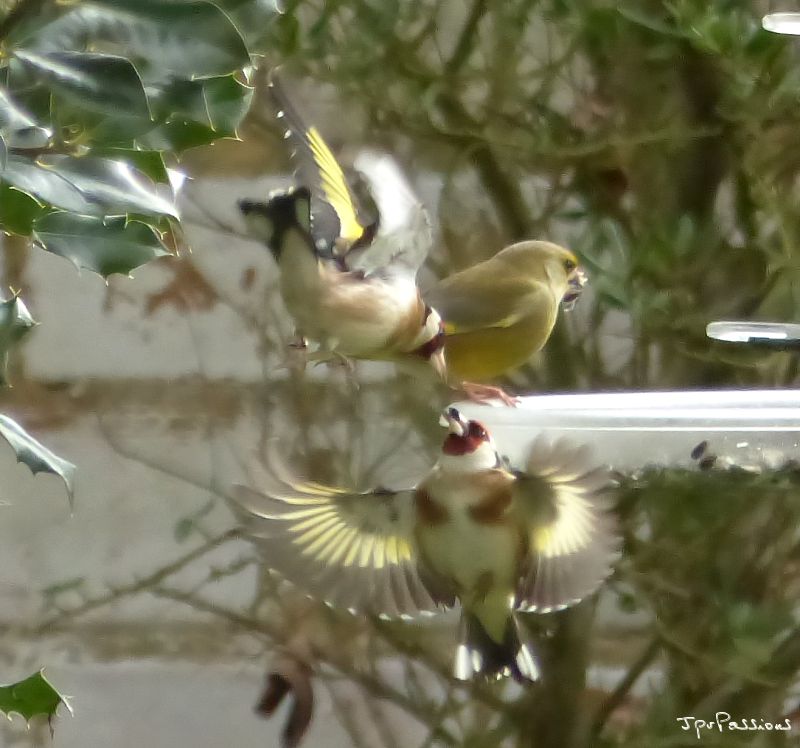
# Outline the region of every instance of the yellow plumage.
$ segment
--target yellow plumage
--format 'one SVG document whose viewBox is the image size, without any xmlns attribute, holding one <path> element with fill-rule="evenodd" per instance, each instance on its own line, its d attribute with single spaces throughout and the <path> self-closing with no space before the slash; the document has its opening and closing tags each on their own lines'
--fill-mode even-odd
<svg viewBox="0 0 800 748">
<path fill-rule="evenodd" d="M 519 367 L 544 346 L 556 322 L 558 306 L 570 286 L 570 281 L 577 269 L 577 260 L 572 252 L 552 243 L 540 241 L 528 241 L 509 246 L 490 259 L 448 277 L 437 284 L 426 297 L 428 301 L 444 318 L 446 337 L 445 348 L 449 374 L 452 381 L 486 382 Z"/>
</svg>

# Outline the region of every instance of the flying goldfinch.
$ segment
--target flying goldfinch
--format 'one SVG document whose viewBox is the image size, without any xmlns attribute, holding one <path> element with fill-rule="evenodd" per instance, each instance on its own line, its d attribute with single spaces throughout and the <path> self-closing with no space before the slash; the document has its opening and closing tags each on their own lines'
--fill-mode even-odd
<svg viewBox="0 0 800 748">
<path fill-rule="evenodd" d="M 272 196 L 267 203 L 244 200 L 238 204 L 253 234 L 263 240 L 271 250 L 280 268 L 280 287 L 286 307 L 295 320 L 302 342 L 307 336 L 320 344 L 320 350 L 309 357 L 324 360 L 329 354 L 372 360 L 390 360 L 401 364 L 427 360 L 441 379 L 445 377 L 442 324 L 437 312 L 425 304 L 416 285 L 416 273 L 432 242 L 431 229 L 426 215 L 402 179 L 391 197 L 396 208 L 376 213 L 372 223 L 360 222 L 354 196 L 335 157 L 315 127 L 306 125 L 285 92 L 277 74 L 273 70 L 268 88 L 274 101 L 279 120 L 286 125 L 286 138 L 293 146 L 302 188 Z M 383 180 L 392 183 L 384 158 L 364 158 L 359 168 L 383 174 Z M 387 221 L 401 207 L 403 218 Z"/>
<path fill-rule="evenodd" d="M 297 181 L 310 189 L 312 197 L 312 233 L 319 249 L 338 258 L 343 268 L 370 273 L 387 266 L 400 266 L 415 275 L 433 245 L 433 236 L 429 216 L 390 156 L 367 150 L 360 151 L 354 162 L 355 173 L 348 179 L 332 151 L 316 127 L 305 122 L 289 95 L 276 69 L 269 76 L 268 90 L 274 103 L 278 120 L 286 127 L 285 138 L 293 149 L 293 159 L 297 166 Z"/>
<path fill-rule="evenodd" d="M 411 617 L 461 603 L 462 615 L 453 675 L 464 680 L 480 673 L 489 676 L 512 674 L 518 679 L 537 680 L 540 667 L 518 619 L 518 613 L 555 611 L 576 603 L 594 591 L 607 578 L 618 555 L 619 537 L 613 517 L 607 513 L 605 492 L 610 482 L 607 470 L 592 466 L 588 449 L 560 441 L 551 444 L 541 436 L 534 441 L 524 470 L 512 470 L 497 452 L 486 429 L 478 422 L 465 420 L 455 408 L 448 408 L 441 418 L 448 431 L 436 463 L 416 487 L 400 490 L 353 491 L 296 479 L 271 452 L 269 462 L 269 483 L 262 493 L 237 485 L 231 496 L 238 511 L 243 513 L 268 565 L 305 592 L 333 606 L 385 617 Z"/>
<path fill-rule="evenodd" d="M 575 255 L 567 249 L 545 241 L 525 241 L 506 247 L 490 259 L 444 278 L 424 296 L 444 319 L 446 360 L 450 379 L 463 382 L 462 388 L 476 399 L 503 394 L 500 390 L 485 383 L 520 366 L 545 345 L 555 325 L 559 304 L 571 309 L 587 280 Z"/>
<path fill-rule="evenodd" d="M 273 195 L 266 203 L 243 200 L 239 205 L 251 228 L 269 247 L 280 269 L 280 290 L 287 309 L 294 319 L 303 337 L 307 336 L 321 345 L 322 359 L 330 355 L 375 360 L 400 362 L 427 361 L 440 376 L 444 376 L 443 335 L 441 319 L 422 299 L 413 275 L 401 266 L 388 266 L 369 273 L 358 270 L 346 270 L 329 255 L 321 253 L 311 233 L 311 195 L 307 188 L 302 187 Z"/>
</svg>

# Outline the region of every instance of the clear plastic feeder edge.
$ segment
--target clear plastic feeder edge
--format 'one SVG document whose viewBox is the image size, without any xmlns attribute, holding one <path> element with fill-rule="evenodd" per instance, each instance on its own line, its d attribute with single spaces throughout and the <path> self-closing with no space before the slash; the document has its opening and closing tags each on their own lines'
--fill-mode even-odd
<svg viewBox="0 0 800 748">
<path fill-rule="evenodd" d="M 552 438 L 567 437 L 576 442 L 592 446 L 599 461 L 621 470 L 633 470 L 649 465 L 679 466 L 692 464 L 691 452 L 701 441 L 707 441 L 709 452 L 742 463 L 777 465 L 791 458 L 800 459 L 800 390 L 710 390 L 704 391 L 632 392 L 523 396 L 517 408 L 461 402 L 454 405 L 466 416 L 480 421 L 490 430 L 500 452 L 520 465 L 533 439 L 540 433 Z"/>
</svg>

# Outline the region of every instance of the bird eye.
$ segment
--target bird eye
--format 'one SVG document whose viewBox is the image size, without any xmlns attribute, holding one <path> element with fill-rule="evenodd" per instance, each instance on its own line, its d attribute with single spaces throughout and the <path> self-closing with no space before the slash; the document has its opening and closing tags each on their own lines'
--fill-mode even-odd
<svg viewBox="0 0 800 748">
<path fill-rule="evenodd" d="M 564 268 L 568 273 L 573 271 L 577 267 L 577 263 L 573 260 L 568 258 L 569 259 L 565 259 L 563 264 Z"/>
<path fill-rule="evenodd" d="M 469 432 L 471 436 L 481 439 L 485 439 L 487 435 L 486 431 L 482 425 L 474 421 L 470 423 Z"/>
</svg>

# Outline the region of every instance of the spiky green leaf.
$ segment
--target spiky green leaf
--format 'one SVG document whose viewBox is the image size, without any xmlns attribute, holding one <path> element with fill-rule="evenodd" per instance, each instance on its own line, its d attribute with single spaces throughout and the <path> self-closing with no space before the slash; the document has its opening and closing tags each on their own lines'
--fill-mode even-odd
<svg viewBox="0 0 800 748">
<path fill-rule="evenodd" d="M 33 474 L 44 472 L 59 476 L 64 482 L 71 507 L 74 499 L 74 475 L 76 468 L 74 464 L 58 456 L 28 433 L 23 427 L 7 416 L 0 414 L 0 434 L 11 446 L 14 450 L 18 461 L 28 466 Z"/>
<path fill-rule="evenodd" d="M 12 154 L 7 157 L 6 166 L 0 174 L 0 180 L 34 197 L 42 203 L 78 213 L 103 215 L 102 207 L 86 198 L 77 187 L 55 171 L 27 158 Z"/>
<path fill-rule="evenodd" d="M 178 80 L 165 87 L 154 107 L 165 121 L 185 120 L 206 126 L 221 136 L 233 136 L 239 123 L 249 108 L 252 90 L 238 82 L 233 75 L 203 80 Z"/>
<path fill-rule="evenodd" d="M 249 63 L 248 50 L 239 32 L 225 13 L 213 3 L 202 0 L 170 3 L 156 0 L 85 0 L 24 39 L 25 48 L 48 53 L 84 48 L 88 38 L 102 49 L 123 54 L 136 64 L 145 79 L 149 81 L 161 81 L 175 77 L 186 78 L 210 77 L 229 73 Z"/>
<path fill-rule="evenodd" d="M 29 723 L 35 716 L 44 716 L 50 721 L 55 717 L 59 706 L 63 704 L 69 709 L 69 705 L 65 699 L 45 678 L 42 671 L 40 671 L 21 681 L 7 685 L 0 685 L 0 711 L 9 716 L 13 714 L 19 714 Z"/>
<path fill-rule="evenodd" d="M 34 327 L 36 323 L 22 300 L 18 295 L 14 295 L 10 299 L 0 302 L 0 385 L 7 385 L 7 361 L 10 348 L 20 340 Z"/>
<path fill-rule="evenodd" d="M 149 117 L 149 106 L 142 81 L 132 63 L 126 58 L 108 54 L 66 51 L 53 51 L 44 53 L 28 50 L 16 50 L 15 55 L 18 60 L 45 80 L 56 95 L 60 95 L 87 109 L 102 113 L 115 114 L 122 110 L 128 115 L 143 118 Z"/>
<path fill-rule="evenodd" d="M 46 210 L 37 200 L 30 195 L 0 181 L 0 231 L 5 231 L 10 233 L 28 236 L 32 232 L 33 223 L 39 216 L 43 215 Z"/>
<path fill-rule="evenodd" d="M 103 219 L 84 215 L 77 215 L 65 212 L 52 212 L 38 219 L 34 225 L 34 237 L 45 249 L 68 259 L 78 268 L 85 268 L 106 277 L 114 273 L 129 274 L 131 270 L 153 259 L 169 254 L 151 228 L 139 221 L 128 221 L 123 217 Z"/>
<path fill-rule="evenodd" d="M 101 207 L 104 215 L 119 215 L 130 213 L 177 216 L 177 210 L 172 199 L 168 199 L 156 188 L 155 184 L 125 161 L 98 157 L 88 156 L 84 157 L 56 157 L 40 162 L 40 166 L 48 169 L 62 177 L 78 189 L 86 200 Z"/>
<path fill-rule="evenodd" d="M 19 105 L 15 103 L 4 88 L 0 86 L 0 135 L 10 146 L 20 148 L 41 148 L 47 145 L 52 133 L 49 129 L 40 125 L 34 118 Z"/>
</svg>

